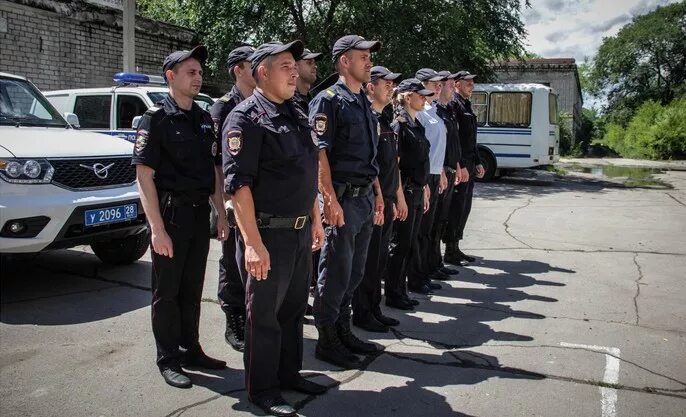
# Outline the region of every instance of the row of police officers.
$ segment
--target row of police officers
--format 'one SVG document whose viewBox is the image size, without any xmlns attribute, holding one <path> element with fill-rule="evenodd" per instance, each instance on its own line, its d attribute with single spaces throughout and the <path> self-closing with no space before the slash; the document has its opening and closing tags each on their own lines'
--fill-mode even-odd
<svg viewBox="0 0 686 417">
<path fill-rule="evenodd" d="M 378 353 L 379 346 L 359 339 L 351 330 L 351 322 L 367 331 L 383 332 L 400 323 L 380 311 L 382 280 L 387 307 L 411 311 L 418 303 L 407 292 L 428 294 L 441 288 L 434 280 L 444 280 L 458 271 L 443 264 L 463 265 L 474 260 L 458 248 L 471 206 L 474 177 L 483 176 L 476 146 L 476 118 L 469 103 L 474 75 L 423 68 L 411 79 L 372 63 L 371 56 L 382 44 L 351 34 L 337 40 L 331 49 L 339 80 L 311 97 L 320 53 L 309 52 L 300 41 L 240 47 L 230 52 L 227 65 L 236 85 L 206 113 L 193 100 L 202 86 L 202 65 L 209 54 L 204 46 L 170 54 L 163 63 L 163 74 L 169 86 L 169 97 L 144 114 L 138 128 L 133 156 L 142 203 L 149 224 L 152 252 L 152 326 L 157 348 L 157 364 L 166 383 L 185 389 L 193 384 L 182 367 L 222 369 L 227 363 L 207 356 L 200 346 L 198 332 L 201 298 L 209 243 L 211 203 L 216 212 L 217 238 L 222 241 L 218 297 L 226 318 L 225 340 L 235 349 L 244 352 L 245 378 L 249 400 L 269 414 L 283 416 L 297 412 L 280 394 L 285 388 L 317 396 L 328 389 L 301 376 L 304 322 L 309 290 L 315 294 L 311 311 L 319 335 L 314 355 L 324 361 L 348 369 L 361 366 L 360 356 Z"/>
</svg>

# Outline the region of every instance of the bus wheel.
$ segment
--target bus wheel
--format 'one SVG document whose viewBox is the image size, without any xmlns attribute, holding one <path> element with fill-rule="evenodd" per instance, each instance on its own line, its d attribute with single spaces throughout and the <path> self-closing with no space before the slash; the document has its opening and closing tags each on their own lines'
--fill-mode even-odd
<svg viewBox="0 0 686 417">
<path fill-rule="evenodd" d="M 484 177 L 481 179 L 477 179 L 477 181 L 485 182 L 490 181 L 494 179 L 497 167 L 496 161 L 490 152 L 479 150 L 479 156 L 481 160 L 481 163 L 485 171 Z"/>
</svg>

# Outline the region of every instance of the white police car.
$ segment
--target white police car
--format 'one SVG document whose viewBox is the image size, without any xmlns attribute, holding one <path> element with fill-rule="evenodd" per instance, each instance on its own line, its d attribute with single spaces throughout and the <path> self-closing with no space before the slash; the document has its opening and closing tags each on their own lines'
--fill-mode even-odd
<svg viewBox="0 0 686 417">
<path fill-rule="evenodd" d="M 169 91 L 164 80 L 161 76 L 157 76 L 133 73 L 116 73 L 113 79 L 116 85 L 112 87 L 61 90 L 43 92 L 49 101 L 62 113 L 69 112 L 77 115 L 80 123 L 79 129 L 102 133 L 127 139 L 131 142 L 135 142 L 135 132 L 133 124 L 137 116 L 141 116 L 145 111 L 164 99 Z M 199 94 L 195 100 L 201 108 L 208 111 L 214 101 L 209 95 Z"/>
<path fill-rule="evenodd" d="M 32 83 L 21 77 L 0 72 L 0 254 L 30 253 L 89 244 L 100 259 L 109 263 L 128 263 L 138 259 L 147 251 L 149 240 L 144 215 L 135 183 L 135 167 L 131 166 L 132 146 L 124 140 L 76 130 L 69 123 L 78 123 L 78 117 L 68 113 L 65 120 Z"/>
</svg>

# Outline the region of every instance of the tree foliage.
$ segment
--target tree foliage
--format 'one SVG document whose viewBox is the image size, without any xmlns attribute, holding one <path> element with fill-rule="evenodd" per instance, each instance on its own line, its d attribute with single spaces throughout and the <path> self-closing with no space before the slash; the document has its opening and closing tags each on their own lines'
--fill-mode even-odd
<svg viewBox="0 0 686 417">
<path fill-rule="evenodd" d="M 368 39 L 377 39 L 383 42 L 382 50 L 374 57 L 375 62 L 409 75 L 421 67 L 452 70 L 465 69 L 482 74 L 486 80 L 491 73 L 487 66 L 488 61 L 525 54 L 522 43 L 526 31 L 520 16 L 521 8 L 529 5 L 518 0 L 378 0 L 373 2 L 365 0 L 139 0 L 139 13 L 144 16 L 194 29 L 211 52 L 210 69 L 222 69 L 228 52 L 241 43 L 259 44 L 266 41 L 301 39 L 308 48 L 330 55 L 330 50 L 335 39 L 346 34 L 357 33 Z M 332 64 L 328 58 L 320 63 L 320 75 L 332 72 Z"/>
<path fill-rule="evenodd" d="M 652 100 L 665 104 L 686 93 L 686 0 L 682 2 L 658 8 L 650 13 L 634 18 L 632 22 L 622 28 L 616 36 L 605 38 L 594 60 L 592 69 L 587 72 L 589 89 L 596 95 L 607 95 L 607 105 L 605 112 L 611 121 L 624 125 L 630 120 L 633 113 L 645 101 Z"/>
</svg>

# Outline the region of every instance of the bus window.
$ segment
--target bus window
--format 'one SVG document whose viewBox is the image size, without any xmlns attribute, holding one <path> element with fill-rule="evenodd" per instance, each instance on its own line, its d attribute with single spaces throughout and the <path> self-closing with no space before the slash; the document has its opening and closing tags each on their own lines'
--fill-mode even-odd
<svg viewBox="0 0 686 417">
<path fill-rule="evenodd" d="M 500 127 L 529 127 L 531 122 L 532 94 L 527 92 L 494 92 L 490 94 L 489 121 L 489 125 Z"/>
<path fill-rule="evenodd" d="M 550 95 L 549 93 L 549 123 L 553 125 L 557 125 L 558 123 L 558 113 L 557 96 L 551 93 Z"/>
<path fill-rule="evenodd" d="M 483 126 L 486 124 L 487 110 L 487 94 L 484 92 L 473 92 L 471 99 L 472 107 L 473 111 L 477 118 L 477 126 Z"/>
</svg>

